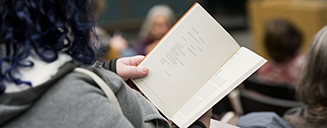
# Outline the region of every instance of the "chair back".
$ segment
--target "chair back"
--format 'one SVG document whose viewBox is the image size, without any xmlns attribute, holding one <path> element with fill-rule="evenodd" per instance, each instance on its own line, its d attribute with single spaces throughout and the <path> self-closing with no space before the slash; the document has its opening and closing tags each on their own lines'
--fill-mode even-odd
<svg viewBox="0 0 327 128">
<path fill-rule="evenodd" d="M 296 101 L 295 94 L 295 90 L 294 86 L 290 85 L 282 84 L 284 85 L 278 84 L 273 84 L 260 82 L 252 78 L 248 78 L 243 82 L 244 88 L 248 90 L 252 90 L 264 95 L 275 98 Z"/>
<path fill-rule="evenodd" d="M 303 106 L 303 104 L 297 101 L 292 100 L 280 99 L 267 96 L 259 94 L 255 92 L 244 89 L 240 91 L 240 99 L 243 112 L 243 114 L 246 114 L 252 112 L 267 111 L 271 111 L 276 112 L 279 116 L 283 116 L 284 113 L 289 109 L 295 107 Z"/>
</svg>

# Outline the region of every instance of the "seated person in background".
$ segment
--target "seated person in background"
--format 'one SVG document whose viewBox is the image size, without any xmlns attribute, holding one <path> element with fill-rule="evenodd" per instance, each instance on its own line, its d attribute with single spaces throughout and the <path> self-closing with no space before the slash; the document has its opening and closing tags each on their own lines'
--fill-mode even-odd
<svg viewBox="0 0 327 128">
<path fill-rule="evenodd" d="M 124 38 L 122 32 L 114 32 L 114 33 L 111 39 L 110 40 L 110 47 L 112 48 L 119 53 L 120 57 L 130 57 L 136 55 L 134 50 L 133 48 L 129 46 L 129 42 Z"/>
<path fill-rule="evenodd" d="M 164 5 L 157 5 L 153 7 L 152 7 L 148 13 L 146 18 L 141 28 L 140 35 L 140 41 L 135 44 L 134 49 L 137 55 L 145 55 L 151 50 L 169 29 L 172 26 L 175 21 L 175 17 L 173 12 L 168 6 Z"/>
<path fill-rule="evenodd" d="M 270 58 L 270 60 L 258 70 L 254 76 L 260 81 L 269 83 L 280 84 L 294 85 L 295 86 L 301 73 L 303 62 L 304 64 L 304 56 L 299 53 L 299 49 L 302 43 L 302 35 L 298 29 L 289 22 L 285 20 L 281 19 L 276 19 L 266 23 L 265 30 L 264 44 L 268 54 Z"/>
<path fill-rule="evenodd" d="M 306 60 L 303 72 L 301 76 L 299 84 L 296 89 L 298 100 L 302 101 L 306 106 L 304 107 L 294 108 L 289 110 L 285 113 L 283 118 L 291 125 L 295 128 L 327 128 L 327 26 L 326 26 L 318 32 L 315 36 L 312 42 L 309 50 L 306 56 Z"/>
<path fill-rule="evenodd" d="M 110 45 L 111 43 L 112 38 L 109 35 L 105 30 L 99 27 L 95 27 L 95 32 L 96 36 L 97 37 L 93 38 L 93 35 L 91 39 L 95 46 L 96 59 L 99 61 L 104 62 L 120 57 L 120 55 L 118 51 Z"/>
<path fill-rule="evenodd" d="M 94 31 L 96 32 L 92 33 L 91 34 L 91 40 L 95 47 L 95 51 L 96 59 L 101 62 L 112 60 L 112 59 L 120 57 L 119 52 L 110 46 L 110 41 L 111 37 L 110 36 L 106 31 L 106 30 L 96 25 Z M 98 20 L 103 11 L 105 10 L 106 6 L 106 1 L 104 0 L 94 0 L 94 14 L 93 14 L 95 21 L 99 21 Z M 96 34 L 96 37 L 93 37 L 94 34 Z"/>
<path fill-rule="evenodd" d="M 128 43 L 126 39 L 121 36 L 121 34 L 115 34 L 111 37 L 107 32 L 106 30 L 96 25 L 95 30 L 95 34 L 98 36 L 93 40 L 92 40 L 96 47 L 95 48 L 98 61 L 104 62 L 115 58 L 122 57 L 127 57 L 134 56 L 135 54 L 133 50 L 129 47 L 128 48 Z M 102 13 L 105 9 L 107 4 L 105 0 L 94 0 L 94 6 L 95 10 L 94 14 L 94 18 L 97 22 Z"/>
</svg>

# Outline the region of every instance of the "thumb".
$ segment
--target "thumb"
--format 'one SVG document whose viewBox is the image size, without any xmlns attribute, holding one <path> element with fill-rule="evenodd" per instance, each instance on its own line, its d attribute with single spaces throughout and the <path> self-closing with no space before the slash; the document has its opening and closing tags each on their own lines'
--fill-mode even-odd
<svg viewBox="0 0 327 128">
<path fill-rule="evenodd" d="M 133 78 L 137 78 L 146 76 L 148 74 L 149 70 L 147 67 L 132 67 L 134 68 L 134 72 L 132 72 L 128 75 L 131 75 L 128 77 Z"/>
</svg>

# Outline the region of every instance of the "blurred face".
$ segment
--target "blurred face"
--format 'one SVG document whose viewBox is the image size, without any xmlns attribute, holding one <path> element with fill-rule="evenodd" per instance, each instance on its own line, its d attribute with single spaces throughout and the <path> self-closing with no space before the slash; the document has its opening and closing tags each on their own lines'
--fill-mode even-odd
<svg viewBox="0 0 327 128">
<path fill-rule="evenodd" d="M 170 24 L 168 19 L 169 18 L 163 15 L 158 15 L 154 17 L 150 32 L 151 32 L 151 34 L 155 40 L 159 40 L 168 30 L 169 28 L 169 24 Z"/>
</svg>

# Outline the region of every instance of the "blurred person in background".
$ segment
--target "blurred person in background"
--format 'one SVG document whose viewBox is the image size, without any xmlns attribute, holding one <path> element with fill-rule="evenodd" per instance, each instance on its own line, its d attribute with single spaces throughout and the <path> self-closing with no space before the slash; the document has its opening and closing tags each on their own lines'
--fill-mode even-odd
<svg viewBox="0 0 327 128">
<path fill-rule="evenodd" d="M 120 57 L 130 57 L 136 55 L 136 54 L 134 50 L 129 44 L 129 43 L 125 37 L 124 37 L 122 32 L 119 31 L 115 31 L 111 39 L 110 40 L 110 47 L 114 49 L 119 53 Z"/>
<path fill-rule="evenodd" d="M 171 8 L 170 8 L 166 5 L 157 5 L 152 7 L 149 11 L 145 20 L 142 26 L 139 35 L 140 33 L 140 41 L 135 44 L 134 49 L 137 55 L 145 55 L 154 48 L 154 47 L 158 42 L 164 35 L 175 22 L 175 17 L 173 12 Z"/>
<path fill-rule="evenodd" d="M 97 52 L 96 53 L 96 57 L 99 61 L 103 62 L 114 59 L 114 58 L 123 57 L 130 57 L 135 55 L 135 53 L 129 45 L 128 41 L 122 36 L 122 33 L 116 32 L 115 32 L 113 36 L 110 36 L 105 29 L 101 28 L 101 27 L 96 25 L 95 29 L 96 39 L 92 40 L 96 45 Z M 94 19 L 99 22 L 100 16 L 103 12 L 105 10 L 107 3 L 105 0 L 94 0 L 95 13 L 94 14 Z"/>
<path fill-rule="evenodd" d="M 304 67 L 303 72 L 299 81 L 299 85 L 296 88 L 296 93 L 299 101 L 303 102 L 307 106 L 295 108 L 289 110 L 285 113 L 283 118 L 294 128 L 327 128 L 327 26 L 323 27 L 315 36 L 312 42 L 308 52 L 306 56 L 306 61 Z"/>
<path fill-rule="evenodd" d="M 300 31 L 291 23 L 285 20 L 281 19 L 276 19 L 267 22 L 265 28 L 264 44 L 269 57 L 270 58 L 267 63 L 260 68 L 255 74 L 255 78 L 260 81 L 270 83 L 288 85 L 295 86 L 299 78 L 305 60 L 303 55 L 301 54 L 299 50 L 302 44 L 302 35 Z"/>
<path fill-rule="evenodd" d="M 94 30 L 96 31 L 93 33 L 91 33 L 91 42 L 95 44 L 96 52 L 96 58 L 99 62 L 103 62 L 114 59 L 120 57 L 119 52 L 115 49 L 110 46 L 110 42 L 111 38 L 109 34 L 106 31 L 106 30 L 96 25 Z M 98 21 L 100 16 L 105 9 L 107 4 L 105 0 L 94 0 L 94 7 L 95 11 L 93 16 L 94 16 L 95 21 Z M 93 37 L 94 34 L 96 34 L 97 35 Z"/>
<path fill-rule="evenodd" d="M 125 128 L 134 127 L 138 128 L 147 127 L 169 127 L 168 122 L 148 100 L 125 84 L 124 80 L 133 77 L 144 77 L 148 72 L 148 68 L 135 66 L 143 59 L 143 56 L 115 59 L 104 63 L 103 68 L 95 68 L 88 66 L 94 63 L 95 59 L 94 44 L 91 40 L 96 39 L 96 35 L 92 34 L 94 23 L 92 16 L 94 11 L 93 3 L 89 0 L 15 0 L 0 0 L 0 34 L 0 127 L 61 127 L 65 128 L 82 127 L 112 127 Z M 113 92 L 119 103 L 121 110 L 110 101 L 107 98 L 104 93 L 90 77 L 74 70 L 79 67 L 89 71 L 103 79 Z M 191 127 L 209 127 L 210 123 L 210 111 L 197 120 Z"/>
</svg>

